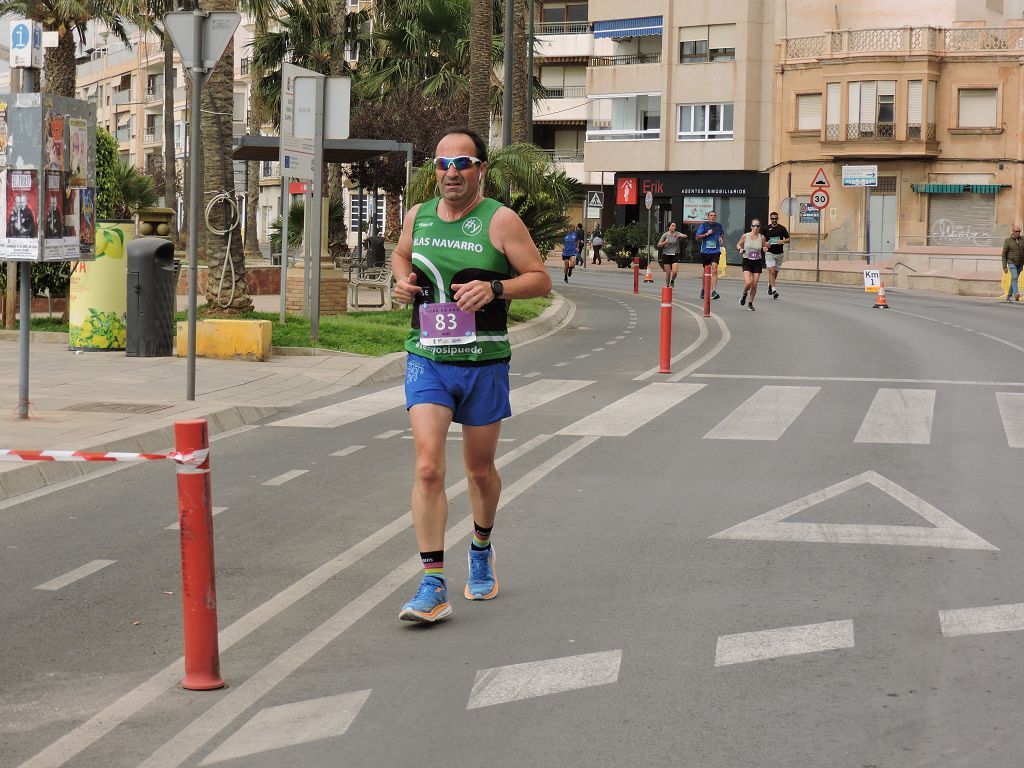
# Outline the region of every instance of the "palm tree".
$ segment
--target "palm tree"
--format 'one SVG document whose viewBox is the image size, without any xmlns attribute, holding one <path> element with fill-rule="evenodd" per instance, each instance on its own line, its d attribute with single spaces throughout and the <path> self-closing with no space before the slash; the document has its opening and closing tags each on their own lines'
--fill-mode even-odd
<svg viewBox="0 0 1024 768">
<path fill-rule="evenodd" d="M 202 193 L 200 208 L 223 192 L 233 198 L 235 191 L 232 157 L 232 133 L 234 50 L 229 44 L 202 93 L 200 122 L 203 139 L 202 156 L 192 153 L 192 162 L 201 162 Z M 245 278 L 245 262 L 239 232 L 216 234 L 209 227 L 224 231 L 231 226 L 231 209 L 225 204 L 214 208 L 199 226 L 199 253 L 208 265 L 207 303 L 230 313 L 250 311 L 252 304 Z M 237 7 L 235 0 L 204 0 L 203 9 L 209 11 L 235 11 Z M 198 114 L 193 103 L 190 119 L 195 120 Z"/>
<path fill-rule="evenodd" d="M 0 17 L 20 17 L 40 22 L 46 30 L 59 32 L 59 43 L 57 47 L 45 49 L 44 68 L 47 92 L 73 98 L 76 90 L 76 35 L 83 43 L 87 22 L 95 21 L 104 25 L 118 39 L 130 47 L 128 27 L 132 20 L 143 16 L 140 5 L 133 0 L 0 0 Z"/>
<path fill-rule="evenodd" d="M 513 63 L 512 102 L 513 106 L 511 139 L 513 143 L 527 142 L 527 77 L 533 74 L 527 72 L 527 0 L 505 0 L 515 4 L 514 13 L 515 20 L 511 42 L 506 34 L 506 44 L 513 44 Z"/>
<path fill-rule="evenodd" d="M 492 56 L 494 28 L 494 7 L 493 0 L 471 0 L 470 38 L 469 97 L 469 113 L 468 126 L 486 140 L 489 135 L 491 107 L 490 88 L 493 63 Z"/>
</svg>

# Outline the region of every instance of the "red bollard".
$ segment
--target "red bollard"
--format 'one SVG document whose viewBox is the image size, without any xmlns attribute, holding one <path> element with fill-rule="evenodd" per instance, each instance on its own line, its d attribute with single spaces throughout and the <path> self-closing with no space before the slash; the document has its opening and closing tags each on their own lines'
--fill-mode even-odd
<svg viewBox="0 0 1024 768">
<path fill-rule="evenodd" d="M 659 373 L 671 373 L 670 365 L 671 345 L 672 290 L 671 287 L 662 287 L 661 310 L 661 335 L 660 358 L 660 368 Z"/>
<path fill-rule="evenodd" d="M 197 466 L 179 462 L 177 469 L 182 575 L 185 660 L 185 675 L 181 687 L 190 690 L 209 690 L 221 688 L 225 684 L 220 675 L 212 519 L 212 499 L 209 454 Z M 206 419 L 175 421 L 175 450 L 182 455 L 209 449 L 208 425 Z"/>
<path fill-rule="evenodd" d="M 711 293 L 711 271 L 714 267 L 711 265 L 704 266 L 703 283 L 704 307 L 704 317 L 710 317 Z"/>
<path fill-rule="evenodd" d="M 634 283 L 634 294 L 638 294 L 639 290 L 639 256 L 634 257 L 633 263 Z"/>
</svg>

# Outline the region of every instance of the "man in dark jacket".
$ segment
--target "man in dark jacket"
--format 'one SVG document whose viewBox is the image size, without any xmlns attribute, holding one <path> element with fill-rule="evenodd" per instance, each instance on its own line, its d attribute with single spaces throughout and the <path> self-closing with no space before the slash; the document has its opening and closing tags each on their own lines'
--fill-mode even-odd
<svg viewBox="0 0 1024 768">
<path fill-rule="evenodd" d="M 1024 264 L 1024 242 L 1021 238 L 1021 225 L 1014 224 L 1011 235 L 1005 239 L 1002 249 L 1002 269 L 1004 273 L 1009 272 L 1011 278 L 1010 286 L 1004 301 L 1011 302 L 1011 295 L 1014 300 L 1020 301 L 1018 285 L 1018 279 Z"/>
</svg>

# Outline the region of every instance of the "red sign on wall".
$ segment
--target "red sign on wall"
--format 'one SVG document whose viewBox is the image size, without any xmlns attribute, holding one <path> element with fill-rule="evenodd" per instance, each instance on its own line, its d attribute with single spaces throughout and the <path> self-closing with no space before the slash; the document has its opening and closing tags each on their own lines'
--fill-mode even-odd
<svg viewBox="0 0 1024 768">
<path fill-rule="evenodd" d="M 635 205 L 639 203 L 638 188 L 638 182 L 637 178 L 630 178 L 618 178 L 616 181 L 616 203 L 619 205 Z"/>
<path fill-rule="evenodd" d="M 303 194 L 307 191 L 306 182 L 304 181 L 291 181 L 289 184 L 289 193 L 294 195 Z"/>
</svg>

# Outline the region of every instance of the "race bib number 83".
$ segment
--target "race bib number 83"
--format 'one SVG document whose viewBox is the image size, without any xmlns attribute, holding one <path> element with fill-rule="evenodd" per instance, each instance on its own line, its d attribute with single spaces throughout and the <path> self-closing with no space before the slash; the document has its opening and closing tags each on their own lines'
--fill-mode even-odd
<svg viewBox="0 0 1024 768">
<path fill-rule="evenodd" d="M 420 330 L 420 345 L 427 347 L 470 344 L 476 341 L 475 314 L 461 310 L 456 302 L 422 304 L 419 310 Z"/>
</svg>

